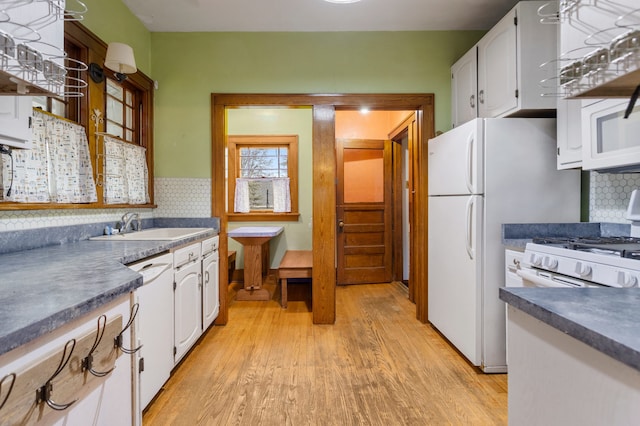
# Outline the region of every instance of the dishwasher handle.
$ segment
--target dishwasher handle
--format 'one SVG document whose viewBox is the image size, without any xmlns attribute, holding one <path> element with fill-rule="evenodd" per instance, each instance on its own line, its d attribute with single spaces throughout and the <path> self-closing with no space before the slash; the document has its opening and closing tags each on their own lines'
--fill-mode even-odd
<svg viewBox="0 0 640 426">
<path fill-rule="evenodd" d="M 172 268 L 174 266 L 169 263 L 150 263 L 144 265 L 141 269 L 137 271 L 143 276 L 143 283 L 148 284 L 152 282 L 159 277 L 166 271 Z"/>
</svg>

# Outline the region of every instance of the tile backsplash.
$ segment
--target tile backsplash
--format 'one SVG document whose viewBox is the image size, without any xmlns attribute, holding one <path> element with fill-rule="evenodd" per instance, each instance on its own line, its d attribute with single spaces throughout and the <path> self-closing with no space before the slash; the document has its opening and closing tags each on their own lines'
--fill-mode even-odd
<svg viewBox="0 0 640 426">
<path fill-rule="evenodd" d="M 134 211 L 139 213 L 143 219 L 171 217 L 192 217 L 196 218 L 211 217 L 211 180 L 206 178 L 199 179 L 191 178 L 154 178 L 156 209 L 144 208 L 108 209 L 77 209 L 0 211 L 0 232 L 74 225 L 103 222 L 111 222 L 116 223 L 126 211 Z"/>
<path fill-rule="evenodd" d="M 589 200 L 589 222 L 631 223 L 625 217 L 631 193 L 635 189 L 640 189 L 640 174 L 632 173 L 624 173 L 618 174 L 591 172 L 590 177 Z"/>
</svg>

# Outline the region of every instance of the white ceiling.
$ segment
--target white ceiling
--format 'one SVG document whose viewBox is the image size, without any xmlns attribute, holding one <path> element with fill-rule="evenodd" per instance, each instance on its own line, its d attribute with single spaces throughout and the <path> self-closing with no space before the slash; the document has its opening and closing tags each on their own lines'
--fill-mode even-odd
<svg viewBox="0 0 640 426">
<path fill-rule="evenodd" d="M 122 0 L 151 32 L 283 31 L 408 31 L 431 30 L 485 30 L 491 28 L 518 0 L 363 0 L 358 3 L 344 4 L 334 4 L 319 0 Z"/>
</svg>

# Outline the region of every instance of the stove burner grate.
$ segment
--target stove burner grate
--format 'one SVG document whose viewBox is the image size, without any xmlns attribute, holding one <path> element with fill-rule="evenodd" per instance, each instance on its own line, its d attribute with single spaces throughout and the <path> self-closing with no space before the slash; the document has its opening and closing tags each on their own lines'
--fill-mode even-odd
<svg viewBox="0 0 640 426">
<path fill-rule="evenodd" d="M 537 244 L 549 244 L 558 245 L 567 249 L 604 254 L 608 254 L 633 259 L 640 259 L 640 238 L 629 237 L 625 236 L 616 236 L 614 237 L 556 237 L 534 238 L 533 242 Z"/>
</svg>

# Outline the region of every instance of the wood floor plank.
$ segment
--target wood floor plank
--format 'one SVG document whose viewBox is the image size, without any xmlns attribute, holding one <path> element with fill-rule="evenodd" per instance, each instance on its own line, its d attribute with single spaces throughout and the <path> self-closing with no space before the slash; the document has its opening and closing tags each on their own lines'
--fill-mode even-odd
<svg viewBox="0 0 640 426">
<path fill-rule="evenodd" d="M 336 297 L 336 325 L 313 325 L 309 299 L 311 294 L 307 284 L 292 284 L 288 310 L 281 309 L 276 290 L 272 288 L 274 299 L 266 302 L 234 302 L 230 304 L 228 325 L 213 327 L 177 368 L 163 390 L 144 414 L 143 423 L 149 425 L 442 425 L 446 424 L 507 425 L 507 375 L 486 375 L 471 366 L 431 327 L 415 320 L 415 306 L 408 301 L 405 288 L 398 283 L 338 287 Z"/>
</svg>

